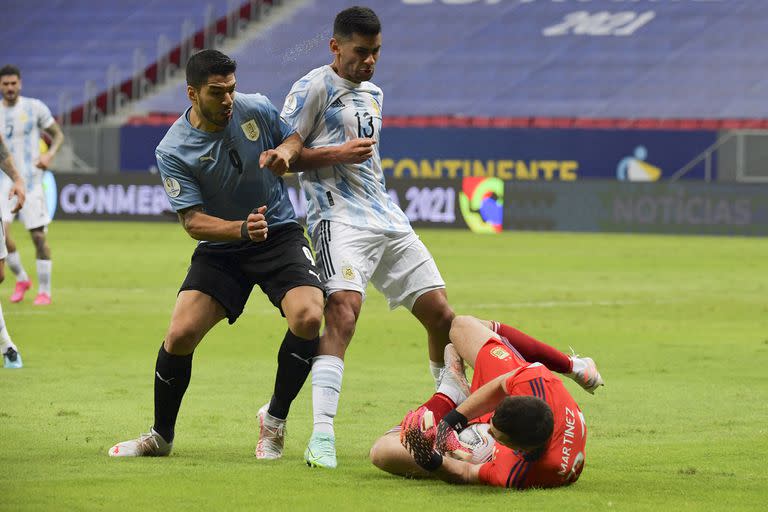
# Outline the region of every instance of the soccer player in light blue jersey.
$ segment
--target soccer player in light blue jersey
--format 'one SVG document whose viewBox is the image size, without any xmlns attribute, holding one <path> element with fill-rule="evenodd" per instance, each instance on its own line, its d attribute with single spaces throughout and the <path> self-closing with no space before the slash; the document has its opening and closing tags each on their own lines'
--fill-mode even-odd
<svg viewBox="0 0 768 512">
<path fill-rule="evenodd" d="M 11 212 L 16 213 L 23 207 L 25 200 L 25 182 L 16 168 L 13 158 L 0 136 L 0 168 L 10 180 L 11 184 L 8 199 L 15 197 L 17 201 Z M 17 347 L 13 342 L 7 329 L 1 307 L 0 308 L 0 352 L 3 356 L 4 368 L 10 368 L 17 369 L 23 366 L 22 359 Z M 5 235 L 2 223 L 0 223 L 0 282 L 4 281 L 4 263 L 8 254 L 5 242 Z"/>
<path fill-rule="evenodd" d="M 381 26 L 376 13 L 365 7 L 352 7 L 341 12 L 335 17 L 333 38 L 329 41 L 334 62 L 311 71 L 293 85 L 282 110 L 282 117 L 297 130 L 305 145 L 299 164 L 304 171 L 300 176 L 301 185 L 308 202 L 308 223 L 328 298 L 325 310 L 326 325 L 312 369 L 314 428 L 304 458 L 310 466 L 333 468 L 337 465 L 333 421 L 337 411 L 344 367 L 344 355 L 353 335 L 369 281 L 387 297 L 391 309 L 402 305 L 411 311 L 427 330 L 430 366 L 436 381 L 444 365 L 443 353 L 454 314 L 447 300 L 444 282 L 430 253 L 414 232 L 405 214 L 391 199 L 386 189 L 378 146 L 382 122 L 383 92 L 371 81 L 382 44 Z"/>
<path fill-rule="evenodd" d="M 175 425 L 181 402 L 190 380 L 193 352 L 206 333 L 225 317 L 232 325 L 242 312 L 253 287 L 257 284 L 287 319 L 288 328 L 278 354 L 278 365 L 273 398 L 258 411 L 259 433 L 255 454 L 260 460 L 282 457 L 285 421 L 290 406 L 308 376 L 318 346 L 324 298 L 318 272 L 302 227 L 298 223 L 281 176 L 300 155 L 303 141 L 280 119 L 279 112 L 266 97 L 258 94 L 235 94 L 235 62 L 221 52 L 206 49 L 191 57 L 186 66 L 187 92 L 192 105 L 172 126 L 156 150 L 158 166 L 168 198 L 189 236 L 200 241 L 193 255 L 191 265 L 179 292 L 169 327 L 157 357 L 154 382 L 155 398 L 155 421 L 148 434 L 112 446 L 110 456 L 165 456 L 171 453 Z"/>
<path fill-rule="evenodd" d="M 28 187 L 26 192 L 27 200 L 23 208 L 14 212 L 14 200 L 8 199 L 12 184 L 10 180 L 4 178 L 0 187 L 0 211 L 5 230 L 9 266 L 17 280 L 10 302 L 21 302 L 25 293 L 31 286 L 31 281 L 23 266 L 15 243 L 10 234 L 10 226 L 17 213 L 29 232 L 36 250 L 36 266 L 38 282 L 38 292 L 33 303 L 42 306 L 51 304 L 52 299 L 51 284 L 52 267 L 51 252 L 46 239 L 47 228 L 51 221 L 43 188 L 43 173 L 49 166 L 64 140 L 63 132 L 44 103 L 37 99 L 20 96 L 22 85 L 20 70 L 16 66 L 7 65 L 0 69 L 0 88 L 3 98 L 0 107 L 0 127 L 11 154 Z M 40 135 L 41 129 L 51 137 L 51 145 L 45 153 L 40 153 Z"/>
</svg>

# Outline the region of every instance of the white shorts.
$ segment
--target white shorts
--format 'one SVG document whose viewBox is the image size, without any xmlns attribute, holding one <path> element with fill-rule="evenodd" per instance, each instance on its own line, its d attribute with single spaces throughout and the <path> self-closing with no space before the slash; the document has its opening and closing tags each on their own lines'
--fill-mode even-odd
<svg viewBox="0 0 768 512">
<path fill-rule="evenodd" d="M 0 260 L 5 260 L 8 255 L 8 252 L 6 246 L 5 240 L 4 223 L 0 221 Z"/>
<path fill-rule="evenodd" d="M 321 279 L 328 295 L 337 291 L 356 290 L 365 298 L 365 291 L 369 280 L 387 299 L 391 310 L 401 305 L 411 310 L 416 300 L 422 295 L 431 290 L 445 288 L 445 284 L 433 258 L 424 244 L 414 232 L 388 234 L 371 232 L 354 226 L 323 220 L 317 226 L 312 234 L 312 240 L 317 256 L 317 263 L 321 271 Z"/>
<path fill-rule="evenodd" d="M 32 188 L 27 190 L 25 202 L 23 207 L 17 214 L 20 221 L 24 223 L 26 229 L 29 230 L 47 226 L 51 221 L 42 184 L 35 184 Z M 16 204 L 16 198 L 8 199 L 10 188 L 9 180 L 5 180 L 8 185 L 1 186 L 0 195 L 0 212 L 3 222 L 8 223 L 12 222 L 15 216 L 11 211 Z"/>
</svg>

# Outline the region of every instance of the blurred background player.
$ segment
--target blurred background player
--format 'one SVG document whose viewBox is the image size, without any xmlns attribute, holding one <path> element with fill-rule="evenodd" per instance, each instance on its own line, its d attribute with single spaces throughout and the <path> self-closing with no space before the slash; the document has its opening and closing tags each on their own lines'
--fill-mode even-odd
<svg viewBox="0 0 768 512">
<path fill-rule="evenodd" d="M 585 455 L 586 427 L 581 411 L 562 383 L 548 368 L 555 368 L 570 377 L 590 393 L 604 383 L 592 359 L 569 356 L 508 326 L 494 322 L 487 322 L 468 316 L 458 316 L 451 327 L 451 344 L 446 349 L 446 367 L 438 392 L 416 411 L 409 413 L 400 428 L 393 429 L 375 443 L 370 454 L 372 462 L 383 471 L 406 476 L 432 476 L 451 483 L 484 484 L 509 488 L 552 487 L 567 485 L 577 480 L 583 468 Z M 491 460 L 482 464 L 473 464 L 452 458 L 469 458 L 469 448 L 459 444 L 458 433 L 468 425 L 469 421 L 490 424 L 489 433 L 497 443 Z M 466 381 L 462 358 L 474 369 L 471 389 Z M 497 331 L 506 331 L 510 338 L 500 335 Z M 441 456 L 448 452 L 452 457 Z"/>
<path fill-rule="evenodd" d="M 44 171 L 48 168 L 64 140 L 64 135 L 46 105 L 37 99 L 20 96 L 22 86 L 20 70 L 16 66 L 7 65 L 0 69 L 0 88 L 3 98 L 0 108 L 0 124 L 9 149 L 27 185 L 27 200 L 24 206 L 18 213 L 20 219 L 29 231 L 36 250 L 38 285 L 38 293 L 34 301 L 34 305 L 49 305 L 51 301 L 51 277 L 52 269 L 51 252 L 46 239 L 46 232 L 51 220 L 46 204 L 42 181 Z M 9 179 L 4 179 L 0 189 L 0 208 L 5 231 L 9 267 L 16 277 L 16 284 L 10 302 L 20 302 L 31 285 L 30 279 L 22 264 L 20 255 L 10 234 L 10 225 L 14 217 L 12 201 L 8 199 L 8 191 L 11 185 Z M 40 154 L 40 130 L 44 130 L 52 139 L 47 152 Z"/>
<path fill-rule="evenodd" d="M 25 200 L 25 182 L 14 165 L 13 158 L 0 135 L 0 168 L 9 179 L 11 184 L 8 199 L 15 197 L 15 204 L 11 212 L 16 213 L 23 207 Z M 0 352 L 3 356 L 4 368 L 19 368 L 23 366 L 22 359 L 17 347 L 13 342 L 7 329 L 2 309 L 0 305 Z M 4 265 L 7 254 L 2 223 L 0 223 L 0 282 L 4 281 Z"/>
<path fill-rule="evenodd" d="M 274 459 L 282 457 L 285 421 L 290 406 L 310 372 L 311 359 L 316 354 L 323 307 L 323 291 L 310 249 L 289 199 L 282 176 L 301 153 L 302 141 L 279 116 L 279 112 L 266 97 L 258 94 L 236 94 L 236 62 L 216 50 L 204 50 L 192 56 L 186 65 L 187 95 L 192 104 L 173 125 L 156 149 L 157 162 L 168 198 L 188 234 L 199 242 L 177 299 L 167 334 L 157 356 L 154 384 L 155 396 L 155 421 L 149 433 L 111 447 L 110 457 L 165 456 L 171 453 L 177 416 L 191 377 L 193 352 L 209 330 L 226 317 L 231 325 L 240 316 L 254 286 L 258 285 L 287 320 L 288 328 L 278 354 L 278 366 L 272 399 L 258 411 L 260 432 L 255 452 L 258 459 Z"/>
<path fill-rule="evenodd" d="M 405 306 L 427 329 L 431 372 L 436 380 L 443 365 L 443 355 L 453 314 L 446 297 L 445 284 L 432 256 L 413 230 L 406 215 L 391 199 L 386 188 L 378 147 L 382 122 L 383 92 L 370 81 L 381 49 L 381 26 L 376 13 L 365 7 L 352 7 L 337 14 L 330 46 L 334 62 L 311 71 L 295 83 L 285 101 L 281 116 L 297 130 L 305 145 L 299 164 L 305 171 L 300 176 L 301 185 L 308 202 L 307 220 L 328 299 L 325 309 L 325 327 L 312 369 L 314 428 L 304 457 L 310 466 L 333 468 L 337 465 L 333 422 L 337 412 L 344 368 L 344 355 L 353 336 L 369 280 L 387 297 L 390 308 Z"/>
</svg>

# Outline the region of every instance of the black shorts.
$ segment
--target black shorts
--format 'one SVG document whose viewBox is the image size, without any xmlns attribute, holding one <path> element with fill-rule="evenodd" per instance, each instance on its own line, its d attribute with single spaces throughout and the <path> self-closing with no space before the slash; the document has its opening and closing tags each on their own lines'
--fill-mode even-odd
<svg viewBox="0 0 768 512">
<path fill-rule="evenodd" d="M 303 228 L 297 224 L 292 223 L 270 229 L 265 242 L 240 242 L 223 246 L 198 245 L 193 254 L 190 267 L 180 290 L 197 290 L 213 297 L 224 307 L 230 324 L 234 323 L 242 312 L 254 285 L 258 284 L 272 303 L 284 314 L 280 305 L 283 298 L 288 291 L 299 286 L 311 286 L 323 289 L 310 247 L 305 237 Z"/>
</svg>

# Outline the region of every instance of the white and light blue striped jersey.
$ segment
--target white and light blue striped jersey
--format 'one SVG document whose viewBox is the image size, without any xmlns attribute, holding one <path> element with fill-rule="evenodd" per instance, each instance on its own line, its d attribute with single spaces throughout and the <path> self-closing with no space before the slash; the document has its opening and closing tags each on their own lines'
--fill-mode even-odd
<svg viewBox="0 0 768 512">
<path fill-rule="evenodd" d="M 281 115 L 301 136 L 306 147 L 316 148 L 340 145 L 354 138 L 373 138 L 377 142 L 373 147 L 373 157 L 362 164 L 343 164 L 303 172 L 298 176 L 308 203 L 307 222 L 311 233 L 321 220 L 330 220 L 377 232 L 407 232 L 412 230 L 408 218 L 392 200 L 387 191 L 379 151 L 380 132 L 382 124 L 383 93 L 379 87 L 370 82 L 355 83 L 342 78 L 327 64 L 311 71 L 294 84 L 286 99 Z"/>
<path fill-rule="evenodd" d="M 9 150 L 16 166 L 27 185 L 28 190 L 37 185 L 42 184 L 43 170 L 36 167 L 36 163 L 40 155 L 40 131 L 48 128 L 54 124 L 55 120 L 47 106 L 41 100 L 20 96 L 14 106 L 6 106 L 4 102 L 0 102 L 0 126 L 5 143 Z"/>
</svg>

